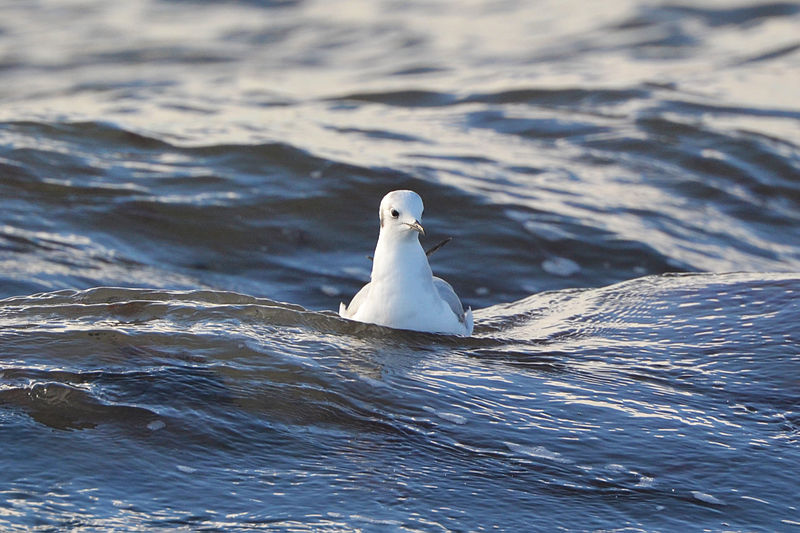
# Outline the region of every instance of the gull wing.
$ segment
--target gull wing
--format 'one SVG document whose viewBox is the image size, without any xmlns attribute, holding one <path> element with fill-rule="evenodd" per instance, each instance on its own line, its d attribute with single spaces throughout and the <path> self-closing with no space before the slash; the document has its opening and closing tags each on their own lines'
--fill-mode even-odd
<svg viewBox="0 0 800 533">
<path fill-rule="evenodd" d="M 367 283 L 353 298 L 347 307 L 344 303 L 340 303 L 339 315 L 344 318 L 350 318 L 355 314 L 362 303 L 366 300 L 369 293 L 371 283 Z"/>
<path fill-rule="evenodd" d="M 459 298 L 450 284 L 441 278 L 434 276 L 433 281 L 435 287 L 439 295 L 449 306 L 456 315 L 461 323 L 465 323 L 465 312 L 462 304 Z"/>
</svg>

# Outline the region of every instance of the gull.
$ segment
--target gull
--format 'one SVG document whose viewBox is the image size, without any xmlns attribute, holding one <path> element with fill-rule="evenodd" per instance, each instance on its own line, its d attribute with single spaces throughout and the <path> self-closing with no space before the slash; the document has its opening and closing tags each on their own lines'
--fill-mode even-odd
<svg viewBox="0 0 800 533">
<path fill-rule="evenodd" d="M 409 190 L 397 190 L 389 193 L 382 199 L 379 210 L 380 231 L 374 255 L 370 281 L 353 298 L 349 305 L 340 304 L 339 314 L 343 318 L 400 329 L 467 336 L 471 335 L 473 328 L 473 320 L 471 308 L 465 311 L 460 300 L 449 283 L 433 275 L 426 254 L 419 241 L 419 235 L 425 233 L 420 221 L 423 210 L 422 200 L 418 194 Z"/>
</svg>

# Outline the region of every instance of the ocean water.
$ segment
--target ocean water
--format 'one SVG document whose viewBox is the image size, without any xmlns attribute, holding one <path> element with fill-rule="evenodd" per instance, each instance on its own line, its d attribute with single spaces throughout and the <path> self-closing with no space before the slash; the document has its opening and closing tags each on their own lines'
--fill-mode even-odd
<svg viewBox="0 0 800 533">
<path fill-rule="evenodd" d="M 3 2 L 0 14 L 0 529 L 12 531 L 268 530 L 280 531 L 800 531 L 800 19 L 798 2 L 561 1 L 165 1 L 32 0 Z M 430 261 L 475 312 L 475 334 L 464 338 L 399 331 L 341 320 L 334 311 L 368 280 L 382 194 L 409 187 L 424 197 L 425 247 L 453 237 Z"/>
</svg>

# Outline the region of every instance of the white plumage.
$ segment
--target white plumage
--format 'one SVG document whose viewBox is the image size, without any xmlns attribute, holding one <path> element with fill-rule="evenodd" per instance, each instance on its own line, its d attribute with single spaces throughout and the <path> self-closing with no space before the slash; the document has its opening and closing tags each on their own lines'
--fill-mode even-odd
<svg viewBox="0 0 800 533">
<path fill-rule="evenodd" d="M 420 223 L 423 210 L 422 200 L 415 192 L 408 190 L 399 190 L 388 193 L 381 201 L 379 213 L 381 228 L 374 255 L 371 279 L 354 297 L 348 306 L 340 304 L 339 316 L 355 320 L 400 329 L 470 336 L 473 329 L 472 309 L 465 310 L 453 289 L 444 279 L 433 276 L 426 254 L 419 242 L 419 233 L 425 233 Z"/>
</svg>

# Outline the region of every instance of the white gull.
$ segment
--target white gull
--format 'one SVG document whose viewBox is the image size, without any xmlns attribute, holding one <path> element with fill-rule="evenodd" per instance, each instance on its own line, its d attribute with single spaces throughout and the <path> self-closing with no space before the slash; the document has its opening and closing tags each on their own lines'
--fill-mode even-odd
<svg viewBox="0 0 800 533">
<path fill-rule="evenodd" d="M 419 242 L 419 234 L 425 232 L 420 222 L 424 206 L 419 195 L 409 190 L 399 190 L 388 193 L 381 202 L 379 211 L 380 233 L 375 250 L 370 282 L 357 293 L 348 306 L 340 304 L 339 314 L 344 318 L 400 329 L 469 336 L 473 329 L 472 309 L 464 310 L 461 302 L 451 286 L 443 279 L 433 276 L 426 254 Z"/>
</svg>

